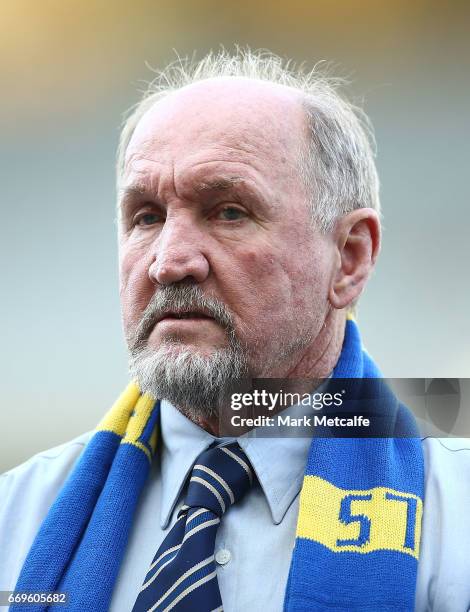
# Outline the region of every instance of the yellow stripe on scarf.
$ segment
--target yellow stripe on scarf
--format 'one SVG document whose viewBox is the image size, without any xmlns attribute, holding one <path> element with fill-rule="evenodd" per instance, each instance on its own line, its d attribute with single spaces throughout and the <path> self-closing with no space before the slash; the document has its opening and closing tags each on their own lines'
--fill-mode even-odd
<svg viewBox="0 0 470 612">
<path fill-rule="evenodd" d="M 148 394 L 141 395 L 138 385 L 134 382 L 131 382 L 117 400 L 99 424 L 96 431 L 110 431 L 123 438 L 120 444 L 131 444 L 143 451 L 150 460 L 156 448 L 157 434 L 157 429 L 155 428 L 149 440 L 150 452 L 146 445 L 141 442 L 140 439 L 150 417 L 156 400 Z"/>
<path fill-rule="evenodd" d="M 367 490 L 347 490 L 340 488 L 317 476 L 305 476 L 301 493 L 299 515 L 296 537 L 306 538 L 318 542 L 334 552 L 345 552 L 368 553 L 379 550 L 390 550 L 408 554 L 418 559 L 423 504 L 421 499 L 415 495 L 384 487 L 377 487 Z"/>
</svg>

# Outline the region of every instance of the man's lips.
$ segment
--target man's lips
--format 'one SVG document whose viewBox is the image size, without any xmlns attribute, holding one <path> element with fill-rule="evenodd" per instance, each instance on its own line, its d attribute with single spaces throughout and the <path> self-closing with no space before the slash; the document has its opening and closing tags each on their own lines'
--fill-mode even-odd
<svg viewBox="0 0 470 612">
<path fill-rule="evenodd" d="M 161 315 L 157 320 L 157 324 L 161 322 L 179 321 L 183 321 L 187 320 L 192 321 L 201 321 L 205 320 L 214 321 L 213 317 L 209 315 L 202 312 L 194 311 L 185 311 L 183 312 L 168 312 Z"/>
<path fill-rule="evenodd" d="M 185 330 L 189 333 L 193 334 L 195 332 L 201 331 L 206 328 L 208 323 L 212 325 L 216 322 L 214 318 L 202 313 L 196 312 L 187 312 L 183 313 L 166 313 L 160 317 L 158 319 L 153 329 L 155 331 L 160 330 L 160 333 L 181 331 L 182 332 Z"/>
</svg>

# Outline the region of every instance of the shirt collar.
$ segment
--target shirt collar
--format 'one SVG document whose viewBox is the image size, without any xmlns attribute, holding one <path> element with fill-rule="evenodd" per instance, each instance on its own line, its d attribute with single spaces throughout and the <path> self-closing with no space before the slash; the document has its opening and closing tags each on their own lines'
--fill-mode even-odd
<svg viewBox="0 0 470 612">
<path fill-rule="evenodd" d="M 273 523 L 278 524 L 282 521 L 288 509 L 301 489 L 305 468 L 312 437 L 260 437 L 260 430 L 255 430 L 238 438 L 238 442 L 247 455 L 256 474 L 270 509 Z M 172 513 L 197 457 L 213 443 L 222 441 L 195 424 L 186 417 L 169 402 L 161 400 L 161 422 L 162 444 L 161 464 L 162 486 L 161 527 L 165 528 L 169 525 Z M 307 413 L 311 414 L 311 409 L 304 406 L 293 406 L 282 413 L 297 417 Z"/>
</svg>

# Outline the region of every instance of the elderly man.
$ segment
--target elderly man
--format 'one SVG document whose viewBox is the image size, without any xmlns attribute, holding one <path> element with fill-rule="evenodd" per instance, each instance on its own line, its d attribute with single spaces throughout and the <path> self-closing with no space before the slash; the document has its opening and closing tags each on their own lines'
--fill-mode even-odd
<svg viewBox="0 0 470 612">
<path fill-rule="evenodd" d="M 372 379 L 380 373 L 361 345 L 357 326 L 349 316 L 373 269 L 380 247 L 378 183 L 366 120 L 318 73 L 296 74 L 274 56 L 248 53 L 210 55 L 196 65 L 172 67 L 161 74 L 123 127 L 118 162 L 120 292 L 133 380 L 95 432 L 37 456 L 3 477 L 0 515 L 2 558 L 0 589 L 16 590 L 10 601 L 26 601 L 34 611 L 58 602 L 73 610 L 306 610 L 467 610 L 470 603 L 468 530 L 457 530 L 461 514 L 470 508 L 470 495 L 463 479 L 470 474 L 470 444 L 419 439 L 408 411 L 399 404 L 393 416 L 410 434 L 402 438 L 344 439 L 241 436 L 227 439 L 220 430 L 223 391 L 239 378 L 317 379 L 330 377 Z"/>
</svg>

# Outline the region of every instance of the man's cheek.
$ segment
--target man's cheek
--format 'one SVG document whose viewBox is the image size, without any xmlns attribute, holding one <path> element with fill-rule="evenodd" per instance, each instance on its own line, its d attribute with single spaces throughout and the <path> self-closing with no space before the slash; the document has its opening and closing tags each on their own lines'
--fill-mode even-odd
<svg viewBox="0 0 470 612">
<path fill-rule="evenodd" d="M 120 296 L 123 322 L 126 332 L 135 328 L 139 322 L 145 309 L 153 296 L 155 289 L 155 285 L 151 282 L 145 269 L 136 266 L 131 268 L 124 267 L 121 269 L 120 280 Z"/>
<path fill-rule="evenodd" d="M 289 290 L 289 282 L 282 267 L 272 254 L 248 253 L 239 262 L 236 273 L 238 293 L 237 305 L 240 312 L 243 311 L 245 317 L 252 322 L 256 320 L 258 326 L 262 323 L 263 319 L 282 309 L 283 304 L 290 301 Z"/>
<path fill-rule="evenodd" d="M 133 245 L 128 242 L 120 250 L 119 268 L 120 286 L 121 295 L 126 291 L 129 286 L 134 289 L 148 285 L 152 285 L 148 272 L 151 260 L 146 249 L 138 248 L 138 245 Z"/>
<path fill-rule="evenodd" d="M 125 279 L 129 277 L 135 269 L 139 267 L 139 263 L 143 260 L 145 253 L 135 245 L 133 245 L 131 239 L 126 240 L 121 242 L 119 246 L 119 260 L 120 278 Z"/>
</svg>

